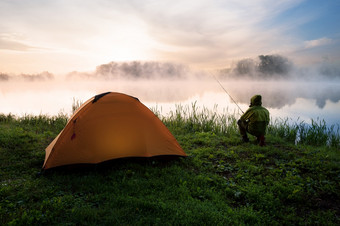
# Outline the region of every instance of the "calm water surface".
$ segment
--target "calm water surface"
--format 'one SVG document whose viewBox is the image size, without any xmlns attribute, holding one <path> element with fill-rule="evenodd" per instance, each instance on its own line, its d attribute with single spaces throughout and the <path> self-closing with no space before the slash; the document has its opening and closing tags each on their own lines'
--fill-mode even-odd
<svg viewBox="0 0 340 226">
<path fill-rule="evenodd" d="M 7 114 L 11 113 L 20 116 L 27 114 L 40 115 L 38 114 L 56 115 L 60 113 L 71 115 L 73 101 L 79 101 L 83 102 L 97 94 L 109 91 L 125 93 L 136 97 L 149 108 L 157 108 L 160 113 L 165 116 L 176 109 L 177 105 L 188 106 L 189 110 L 194 102 L 200 110 L 204 107 L 221 114 L 227 112 L 234 114 L 240 114 L 238 108 L 214 79 L 192 80 L 188 79 L 179 81 L 167 80 L 151 80 L 125 81 L 121 80 L 101 81 L 88 80 L 84 81 L 40 81 L 30 82 L 17 80 L 0 82 L 0 113 Z M 223 86 L 238 104 L 244 112 L 248 107 L 250 98 L 255 94 L 261 94 L 263 98 L 263 105 L 269 109 L 273 120 L 280 118 L 288 118 L 293 121 L 304 121 L 308 123 L 313 119 L 324 119 L 328 125 L 335 124 L 340 124 L 340 82 L 295 82 L 289 81 L 271 82 L 227 81 L 221 81 Z"/>
</svg>

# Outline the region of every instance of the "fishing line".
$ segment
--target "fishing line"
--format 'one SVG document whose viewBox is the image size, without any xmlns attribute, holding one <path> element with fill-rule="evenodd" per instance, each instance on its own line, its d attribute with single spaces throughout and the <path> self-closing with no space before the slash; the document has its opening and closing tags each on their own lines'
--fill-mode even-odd
<svg viewBox="0 0 340 226">
<path fill-rule="evenodd" d="M 215 76 L 214 74 L 213 76 L 217 82 L 218 82 L 221 87 L 226 93 L 230 98 L 236 105 L 243 114 L 245 113 L 242 111 L 242 110 L 233 98 L 223 86 L 220 82 Z"/>
</svg>

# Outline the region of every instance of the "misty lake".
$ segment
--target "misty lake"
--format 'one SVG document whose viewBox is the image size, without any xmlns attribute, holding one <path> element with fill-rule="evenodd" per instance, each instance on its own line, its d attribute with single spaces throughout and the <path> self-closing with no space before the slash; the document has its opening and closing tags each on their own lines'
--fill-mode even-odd
<svg viewBox="0 0 340 226">
<path fill-rule="evenodd" d="M 111 80 L 107 81 L 99 80 L 69 80 L 58 79 L 43 81 L 26 81 L 22 80 L 0 81 L 0 113 L 20 116 L 32 114 L 37 115 L 41 114 L 54 115 L 61 113 L 72 115 L 72 104 L 76 101 L 84 102 L 93 96 L 108 91 L 124 93 L 138 98 L 145 105 L 150 108 L 156 109 L 164 116 L 175 110 L 177 105 L 186 106 L 190 109 L 193 102 L 200 109 L 205 108 L 223 114 L 227 112 L 238 115 L 240 112 L 237 106 L 213 78 L 205 79 L 160 80 Z M 314 81 L 309 82 L 301 81 L 281 81 L 277 82 L 267 81 L 249 81 L 221 80 L 220 82 L 244 112 L 248 107 L 250 99 L 254 94 L 262 94 L 263 104 L 270 111 L 272 120 L 287 118 L 292 121 L 303 121 L 310 124 L 311 119 L 317 120 L 321 119 L 326 121 L 327 125 L 340 124 L 340 83 L 329 81 L 318 82 Z"/>
</svg>

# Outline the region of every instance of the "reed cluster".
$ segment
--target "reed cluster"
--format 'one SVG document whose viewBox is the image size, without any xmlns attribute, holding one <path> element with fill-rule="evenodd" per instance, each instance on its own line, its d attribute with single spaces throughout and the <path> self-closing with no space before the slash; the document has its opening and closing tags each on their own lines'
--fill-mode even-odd
<svg viewBox="0 0 340 226">
<path fill-rule="evenodd" d="M 216 134 L 222 134 L 229 137 L 237 135 L 239 133 L 237 123 L 238 117 L 235 112 L 228 112 L 228 109 L 224 109 L 222 113 L 218 113 L 217 109 L 217 105 L 212 109 L 197 106 L 196 101 L 190 105 L 176 105 L 175 110 L 170 111 L 167 115 L 162 115 L 159 109 L 155 108 L 151 109 L 163 122 L 168 127 L 175 131 L 178 130 L 188 132 L 212 132 Z M 273 137 L 279 137 L 288 143 L 308 145 L 340 147 L 340 129 L 339 124 L 331 125 L 327 125 L 324 119 L 311 119 L 310 123 L 302 121 L 298 118 L 294 120 L 290 118 L 275 118 L 277 119 L 272 119 L 268 127 L 267 135 Z"/>
</svg>

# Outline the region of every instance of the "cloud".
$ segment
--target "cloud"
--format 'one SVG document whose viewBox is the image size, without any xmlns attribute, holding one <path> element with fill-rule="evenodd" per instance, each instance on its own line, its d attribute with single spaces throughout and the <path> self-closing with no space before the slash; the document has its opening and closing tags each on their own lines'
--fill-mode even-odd
<svg viewBox="0 0 340 226">
<path fill-rule="evenodd" d="M 148 0 L 141 1 L 135 0 L 101 0 L 93 1 L 89 0 L 77 1 L 60 0 L 56 1 L 40 1 L 36 0 L 26 1 L 12 0 L 14 1 L 0 1 L 0 14 L 6 19 L 0 21 L 0 32 L 15 33 L 21 32 L 27 39 L 0 37 L 0 49 L 7 49 L 27 52 L 20 56 L 24 63 L 36 57 L 33 63 L 29 63 L 31 69 L 52 71 L 59 70 L 59 65 L 46 68 L 46 62 L 56 62 L 53 58 L 57 56 L 61 65 L 68 70 L 84 70 L 79 67 L 91 68 L 101 63 L 113 61 L 138 61 L 151 60 L 181 63 L 208 69 L 229 66 L 232 62 L 248 57 L 253 57 L 263 54 L 286 54 L 289 50 L 293 51 L 299 47 L 318 45 L 311 41 L 305 43 L 295 37 L 291 30 L 301 18 L 294 18 L 294 23 L 283 19 L 278 22 L 274 19 L 283 13 L 299 5 L 304 0 L 278 0 L 274 2 L 270 0 L 224 0 L 189 0 L 185 1 L 173 0 L 164 0 L 160 1 Z M 44 47 L 43 54 L 27 53 L 34 46 Z"/>
<path fill-rule="evenodd" d="M 305 46 L 306 49 L 313 48 L 326 45 L 332 44 L 333 40 L 325 37 L 319 39 L 306 41 L 304 42 Z"/>
<path fill-rule="evenodd" d="M 17 40 L 13 39 L 12 39 L 11 35 L 5 34 L 0 34 L 0 49 L 9 50 L 23 51 L 27 51 L 36 48 L 29 45 L 27 45 Z"/>
<path fill-rule="evenodd" d="M 235 59 L 247 57 L 252 57 L 264 53 L 269 53 L 280 48 L 286 50 L 286 45 L 292 45 L 289 38 L 278 27 L 264 28 L 263 24 L 280 13 L 299 4 L 300 1 L 278 1 L 274 2 L 265 0 L 257 1 L 210 1 L 201 0 L 197 1 L 161 1 L 156 4 L 152 4 L 148 1 L 142 3 L 135 1 L 132 5 L 137 16 L 145 21 L 148 26 L 148 31 L 150 35 L 154 40 L 162 45 L 158 50 L 160 58 L 165 59 L 193 64 L 216 63 L 220 66 Z"/>
</svg>

